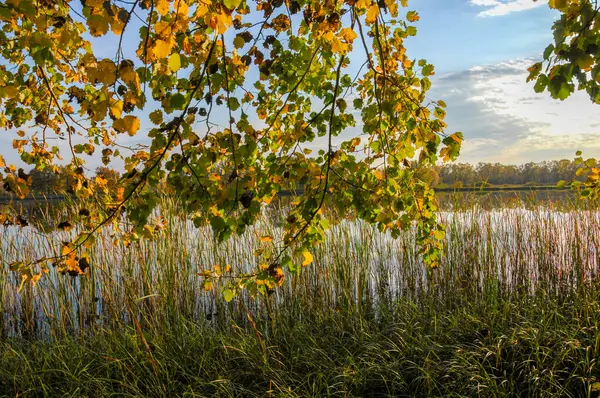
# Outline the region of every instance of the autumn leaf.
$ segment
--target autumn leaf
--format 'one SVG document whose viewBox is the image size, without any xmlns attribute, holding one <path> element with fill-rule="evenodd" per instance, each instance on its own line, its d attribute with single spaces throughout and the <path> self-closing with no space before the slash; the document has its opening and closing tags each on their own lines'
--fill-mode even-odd
<svg viewBox="0 0 600 398">
<path fill-rule="evenodd" d="M 236 10 L 234 9 L 238 8 L 241 3 L 241 0 L 223 0 L 223 4 L 229 9 L 232 10 Z"/>
<path fill-rule="evenodd" d="M 416 11 L 409 11 L 407 14 L 406 19 L 410 22 L 414 22 L 419 21 L 420 18 Z"/>
<path fill-rule="evenodd" d="M 156 10 L 163 16 L 167 14 L 170 10 L 170 4 L 169 0 L 156 0 L 155 5 Z"/>
<path fill-rule="evenodd" d="M 140 126 L 140 121 L 136 116 L 128 115 L 123 118 L 115 120 L 113 124 L 113 128 L 120 133 L 127 132 L 131 136 L 135 135 L 138 130 L 139 130 Z"/>
<path fill-rule="evenodd" d="M 353 29 L 349 28 L 344 28 L 340 30 L 339 35 L 345 42 L 350 44 L 351 43 L 359 36 L 357 34 Z"/>
<path fill-rule="evenodd" d="M 109 28 L 109 21 L 107 17 L 103 15 L 91 15 L 87 20 L 87 24 L 89 28 L 92 35 L 96 37 L 101 36 L 107 33 Z"/>
<path fill-rule="evenodd" d="M 139 76 L 135 70 L 131 66 L 127 65 L 128 66 L 121 67 L 119 71 L 120 77 L 125 83 L 134 87 L 139 92 L 141 88 Z"/>
<path fill-rule="evenodd" d="M 173 72 L 177 72 L 181 67 L 181 62 L 180 55 L 177 53 L 173 53 L 169 58 L 168 63 L 169 69 Z"/>
<path fill-rule="evenodd" d="M 375 23 L 379 14 L 379 7 L 376 5 L 371 5 L 367 11 L 366 22 L 370 24 Z"/>
<path fill-rule="evenodd" d="M 117 101 L 111 106 L 110 111 L 111 115 L 115 118 L 117 119 L 121 117 L 122 112 L 123 108 L 123 101 Z"/>
<path fill-rule="evenodd" d="M 270 236 L 266 235 L 262 236 L 260 238 L 261 243 L 262 242 L 272 242 L 273 240 L 274 239 Z"/>
<path fill-rule="evenodd" d="M 312 263 L 313 261 L 313 257 L 311 253 L 307 251 L 302 252 L 303 258 L 302 266 L 306 266 Z"/>
<path fill-rule="evenodd" d="M 171 52 L 172 46 L 170 42 L 163 40 L 157 40 L 151 50 L 155 58 L 158 59 L 164 58 L 168 56 Z"/>
</svg>

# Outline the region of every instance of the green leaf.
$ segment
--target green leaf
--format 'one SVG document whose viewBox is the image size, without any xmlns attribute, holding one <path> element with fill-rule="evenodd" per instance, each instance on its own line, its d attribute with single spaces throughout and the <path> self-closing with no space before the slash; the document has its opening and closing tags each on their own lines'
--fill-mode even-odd
<svg viewBox="0 0 600 398">
<path fill-rule="evenodd" d="M 180 93 L 176 93 L 170 97 L 170 104 L 173 109 L 180 109 L 178 110 L 184 109 L 185 106 L 187 102 L 186 101 L 186 97 L 182 94 Z"/>
<path fill-rule="evenodd" d="M 534 90 L 536 93 L 540 93 L 544 91 L 548 85 L 549 81 L 548 77 L 543 74 L 539 76 L 538 77 L 534 86 Z"/>
<path fill-rule="evenodd" d="M 154 124 L 159 125 L 162 123 L 163 119 L 163 114 L 161 110 L 159 109 L 157 109 L 149 114 L 149 118 Z"/>
<path fill-rule="evenodd" d="M 543 56 L 544 60 L 548 60 L 550 56 L 551 55 L 555 48 L 553 44 L 551 44 L 547 46 L 543 54 Z"/>
<path fill-rule="evenodd" d="M 423 75 L 426 76 L 430 76 L 434 74 L 434 66 L 430 64 L 427 64 L 427 65 L 423 67 L 422 72 Z"/>
<path fill-rule="evenodd" d="M 234 43 L 235 48 L 239 49 L 243 48 L 245 44 L 245 41 L 242 36 L 238 35 L 234 38 L 233 44 Z"/>
</svg>

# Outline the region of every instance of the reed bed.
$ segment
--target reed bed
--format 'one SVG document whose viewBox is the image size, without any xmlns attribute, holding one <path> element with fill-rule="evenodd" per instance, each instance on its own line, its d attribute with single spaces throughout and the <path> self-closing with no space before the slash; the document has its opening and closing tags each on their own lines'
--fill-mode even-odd
<svg viewBox="0 0 600 398">
<path fill-rule="evenodd" d="M 447 243 L 440 268 L 431 271 L 424 267 L 415 244 L 415 230 L 407 230 L 397 240 L 360 221 L 344 219 L 331 226 L 325 244 L 315 249 L 313 264 L 294 277 L 288 274 L 283 285 L 270 296 L 251 297 L 244 293 L 227 304 L 220 296 L 220 282 L 209 291 L 202 290 L 199 271 L 217 264 L 230 264 L 236 273 L 256 268 L 255 249 L 272 250 L 272 243 L 260 242 L 261 235 L 276 236 L 281 224 L 279 208 L 268 209 L 255 227 L 223 244 L 216 243 L 209 228 L 194 229 L 173 197 L 161 199 L 161 213 L 168 222 L 163 234 L 152 240 L 115 245 L 108 230 L 102 232 L 90 257 L 91 266 L 86 276 L 74 278 L 52 271 L 34 288 L 27 286 L 18 292 L 19 276 L 7 270 L 9 262 L 33 260 L 53 250 L 74 232 L 41 232 L 42 227 L 0 228 L 0 395 L 155 396 L 595 396 L 600 389 L 599 350 L 600 296 L 597 283 L 600 266 L 600 210 L 574 204 L 567 209 L 548 203 L 487 209 L 475 204 L 440 213 L 440 220 L 447 230 Z M 58 224 L 59 214 L 42 213 L 39 225 Z"/>
</svg>

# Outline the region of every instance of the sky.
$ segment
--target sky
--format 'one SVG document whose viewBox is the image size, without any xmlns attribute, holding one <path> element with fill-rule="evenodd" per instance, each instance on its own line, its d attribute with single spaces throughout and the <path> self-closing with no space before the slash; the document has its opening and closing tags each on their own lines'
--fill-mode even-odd
<svg viewBox="0 0 600 398">
<path fill-rule="evenodd" d="M 527 68 L 542 58 L 540 53 L 553 41 L 551 27 L 559 13 L 550 9 L 545 1 L 519 0 L 413 0 L 408 6 L 417 10 L 420 16 L 417 35 L 406 44 L 411 57 L 424 58 L 436 66 L 436 73 L 430 93 L 433 99 L 443 99 L 448 105 L 448 132 L 462 131 L 465 138 L 459 161 L 474 163 L 482 161 L 520 164 L 532 161 L 554 160 L 563 158 L 572 159 L 577 150 L 582 150 L 587 157 L 600 157 L 600 108 L 592 103 L 586 93 L 579 92 L 562 102 L 551 98 L 548 93 L 535 94 L 532 82 L 526 84 Z"/>
<path fill-rule="evenodd" d="M 591 103 L 586 93 L 575 93 L 565 101 L 553 100 L 548 93 L 535 94 L 532 82 L 526 84 L 527 68 L 535 62 L 541 60 L 541 53 L 552 40 L 552 24 L 559 14 L 549 8 L 546 1 L 518 0 L 410 0 L 408 10 L 416 10 L 420 17 L 417 35 L 406 40 L 407 54 L 414 59 L 424 59 L 435 65 L 436 71 L 429 94 L 430 99 L 443 100 L 448 104 L 447 115 L 448 133 L 461 131 L 465 138 L 458 161 L 471 163 L 486 162 L 499 162 L 507 164 L 519 164 L 546 160 L 573 159 L 577 150 L 582 150 L 585 157 L 600 157 L 600 107 Z M 114 44 L 99 42 L 93 44 L 98 58 L 114 58 Z M 19 164 L 16 153 L 9 149 L 0 151 L 8 162 Z M 0 134 L 0 148 L 9 148 L 14 134 Z M 101 163 L 98 155 L 88 160 L 88 169 L 92 170 Z M 327 147 L 322 139 L 306 146 L 314 149 Z M 126 43 L 127 52 L 133 52 L 137 43 Z M 152 123 L 142 118 L 142 129 L 149 129 Z M 342 134 L 336 141 L 348 139 Z"/>
</svg>

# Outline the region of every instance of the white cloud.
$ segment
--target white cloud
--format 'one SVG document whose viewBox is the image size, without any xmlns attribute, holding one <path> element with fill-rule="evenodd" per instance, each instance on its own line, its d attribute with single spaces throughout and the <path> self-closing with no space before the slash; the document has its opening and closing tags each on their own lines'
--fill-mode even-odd
<svg viewBox="0 0 600 398">
<path fill-rule="evenodd" d="M 470 0 L 470 4 L 475 6 L 486 7 L 488 8 L 477 15 L 483 17 L 494 16 L 502 16 L 510 13 L 523 11 L 545 5 L 545 1 L 539 1 L 535 2 L 532 0 Z"/>
<path fill-rule="evenodd" d="M 432 97 L 444 99 L 448 104 L 448 132 L 462 131 L 466 137 L 460 160 L 471 162 L 485 161 L 509 163 L 520 163 L 574 157 L 575 150 L 583 150 L 585 156 L 600 157 L 600 107 L 592 103 L 585 92 L 577 92 L 564 101 L 553 100 L 548 93 L 536 94 L 533 89 L 533 83 L 526 83 L 527 67 L 533 63 L 533 59 L 520 59 L 492 65 L 478 66 L 462 72 L 450 74 L 439 78 L 433 83 Z"/>
</svg>

